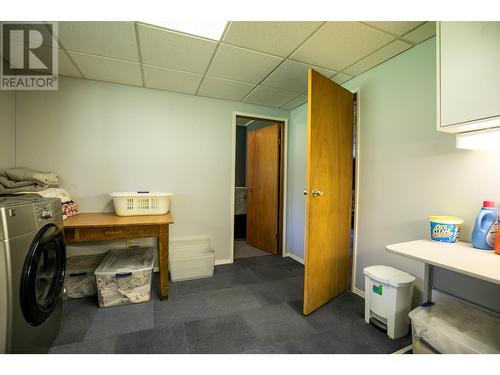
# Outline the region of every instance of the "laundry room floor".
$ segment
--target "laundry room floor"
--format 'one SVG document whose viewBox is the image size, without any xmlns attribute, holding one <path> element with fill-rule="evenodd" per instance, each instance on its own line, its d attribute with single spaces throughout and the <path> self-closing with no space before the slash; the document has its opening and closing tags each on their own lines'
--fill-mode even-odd
<svg viewBox="0 0 500 375">
<path fill-rule="evenodd" d="M 389 339 L 385 333 L 364 322 L 364 301 L 359 296 L 346 292 L 307 317 L 302 314 L 303 266 L 291 259 L 274 256 L 262 256 L 234 260 L 235 264 L 216 266 L 214 277 L 170 284 L 169 301 L 160 301 L 158 297 L 158 274 L 154 275 L 152 297 L 148 303 L 107 308 L 97 308 L 96 298 L 73 299 L 64 301 L 61 329 L 49 353 L 392 353 L 410 344 L 411 336 L 396 340 Z"/>
</svg>

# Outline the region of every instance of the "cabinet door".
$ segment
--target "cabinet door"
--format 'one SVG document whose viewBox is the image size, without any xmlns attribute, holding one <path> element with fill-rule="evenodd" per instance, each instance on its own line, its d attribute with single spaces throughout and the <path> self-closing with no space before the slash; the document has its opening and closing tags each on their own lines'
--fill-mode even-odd
<svg viewBox="0 0 500 375">
<path fill-rule="evenodd" d="M 440 87 L 438 94 L 440 101 L 440 123 L 442 128 L 450 126 L 464 126 L 464 130 L 474 130 L 466 127 L 467 123 L 494 118 L 500 115 L 500 22 L 440 22 L 438 34 L 439 40 L 438 76 Z M 483 128 L 488 126 L 478 125 L 474 128 Z M 500 126 L 500 122 L 495 126 Z"/>
</svg>

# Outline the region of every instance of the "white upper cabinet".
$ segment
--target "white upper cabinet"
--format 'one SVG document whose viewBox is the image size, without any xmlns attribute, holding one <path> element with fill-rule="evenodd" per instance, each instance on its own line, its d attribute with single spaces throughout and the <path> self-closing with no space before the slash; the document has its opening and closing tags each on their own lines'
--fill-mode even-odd
<svg viewBox="0 0 500 375">
<path fill-rule="evenodd" d="M 500 127 L 500 22 L 437 22 L 437 129 L 444 132 L 457 133 L 496 127 Z"/>
</svg>

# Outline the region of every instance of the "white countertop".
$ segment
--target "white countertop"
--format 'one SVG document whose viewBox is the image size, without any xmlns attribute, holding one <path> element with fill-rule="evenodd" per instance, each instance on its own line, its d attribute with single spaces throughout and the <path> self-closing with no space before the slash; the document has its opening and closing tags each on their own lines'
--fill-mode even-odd
<svg viewBox="0 0 500 375">
<path fill-rule="evenodd" d="M 497 284 L 500 284 L 500 255 L 495 254 L 493 250 L 482 250 L 474 249 L 470 243 L 460 242 L 453 244 L 441 243 L 428 240 L 417 240 L 408 242 L 387 245 L 386 249 L 390 252 L 421 261 L 431 265 L 446 269 Z"/>
</svg>

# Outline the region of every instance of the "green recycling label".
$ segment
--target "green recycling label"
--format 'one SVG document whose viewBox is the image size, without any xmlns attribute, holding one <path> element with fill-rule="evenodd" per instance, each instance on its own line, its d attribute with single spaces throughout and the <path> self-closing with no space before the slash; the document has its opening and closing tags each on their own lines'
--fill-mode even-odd
<svg viewBox="0 0 500 375">
<path fill-rule="evenodd" d="M 383 292 L 383 285 L 379 285 L 373 284 L 372 291 L 377 294 L 381 296 L 382 296 Z"/>
</svg>

